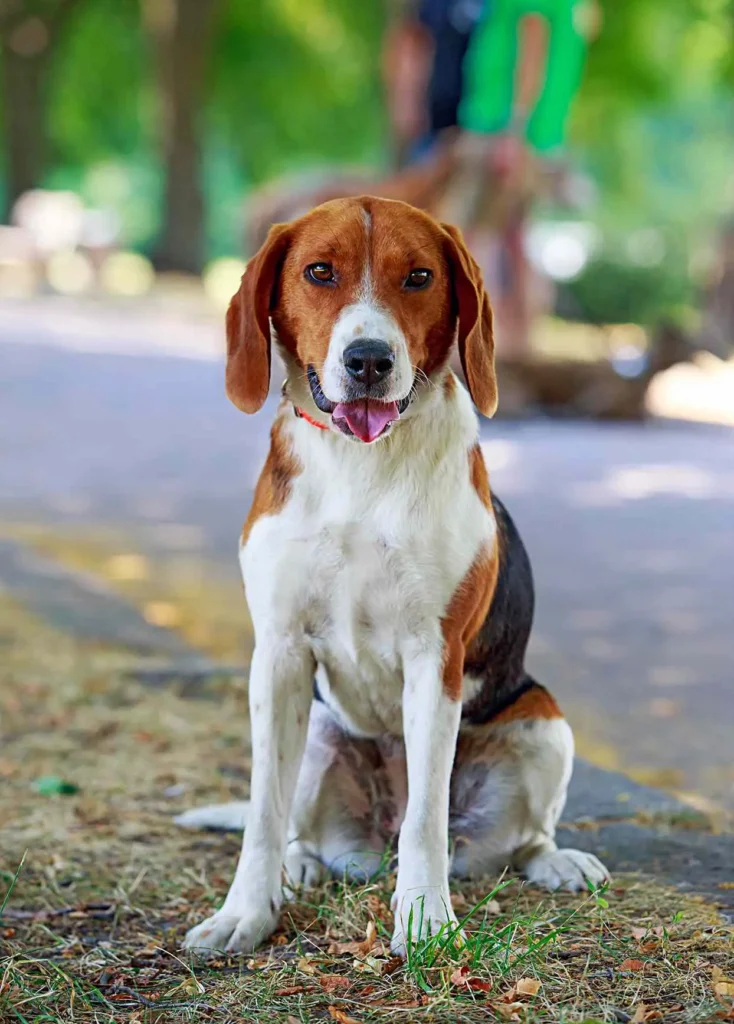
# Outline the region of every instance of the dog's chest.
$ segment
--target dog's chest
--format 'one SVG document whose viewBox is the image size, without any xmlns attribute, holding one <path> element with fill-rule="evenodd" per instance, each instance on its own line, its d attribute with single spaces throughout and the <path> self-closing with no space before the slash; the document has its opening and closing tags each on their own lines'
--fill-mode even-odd
<svg viewBox="0 0 734 1024">
<path fill-rule="evenodd" d="M 301 476 L 294 484 L 291 501 L 277 516 L 263 517 L 254 528 L 243 557 L 244 582 L 257 636 L 271 634 L 310 647 L 316 662 L 319 691 L 352 732 L 364 735 L 402 732 L 401 703 L 405 661 L 417 651 L 432 652 L 440 662 L 442 651 L 441 621 L 455 592 L 490 533 L 491 522 L 460 465 L 449 480 L 444 475 L 443 486 L 414 477 L 380 488 L 379 481 L 364 479 L 352 486 L 327 485 Z"/>
<path fill-rule="evenodd" d="M 393 729 L 400 732 L 402 683 L 404 660 L 414 645 L 433 650 L 441 645 L 440 620 L 455 584 L 455 572 L 445 561 L 438 546 L 428 545 L 424 539 L 406 532 L 403 538 L 383 534 L 375 524 L 355 523 L 344 526 L 332 524 L 321 529 L 316 545 L 317 556 L 304 591 L 306 598 L 302 612 L 305 635 L 319 666 L 317 676 L 320 690 L 325 700 L 339 709 L 355 731 L 368 734 Z"/>
</svg>

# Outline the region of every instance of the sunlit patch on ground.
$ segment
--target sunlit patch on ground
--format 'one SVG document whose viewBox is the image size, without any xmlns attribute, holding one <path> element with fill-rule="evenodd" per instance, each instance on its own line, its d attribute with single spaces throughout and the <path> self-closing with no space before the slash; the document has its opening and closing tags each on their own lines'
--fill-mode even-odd
<svg viewBox="0 0 734 1024">
<path fill-rule="evenodd" d="M 662 373 L 653 380 L 647 393 L 647 408 L 654 415 L 734 426 L 734 359 L 724 361 L 709 353 L 700 353 L 691 364 L 681 364 Z"/>
<path fill-rule="evenodd" d="M 219 658 L 224 664 L 247 665 L 252 649 L 252 631 L 243 590 L 237 578 L 225 579 L 216 575 L 204 561 L 198 549 L 198 538 L 193 527 L 168 523 L 171 534 L 178 532 L 177 549 L 165 555 L 159 550 L 154 555 L 138 550 L 136 544 L 123 534 L 110 530 L 91 531 L 72 527 L 52 531 L 32 524 L 5 525 L 2 532 L 25 542 L 40 554 L 51 557 L 68 567 L 100 579 L 136 607 L 150 624 L 177 630 L 195 649 Z"/>
</svg>

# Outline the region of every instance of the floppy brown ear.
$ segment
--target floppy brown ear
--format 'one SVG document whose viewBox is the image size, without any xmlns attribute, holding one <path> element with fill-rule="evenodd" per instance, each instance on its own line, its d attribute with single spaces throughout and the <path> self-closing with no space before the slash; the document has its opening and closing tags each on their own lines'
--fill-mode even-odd
<svg viewBox="0 0 734 1024">
<path fill-rule="evenodd" d="M 492 310 L 483 283 L 480 269 L 470 253 L 459 230 L 449 224 L 441 224 L 447 236 L 447 252 L 452 270 L 454 294 L 458 318 L 458 349 L 465 377 L 474 404 L 483 415 L 491 417 L 497 409 L 497 384 L 494 361 L 494 346 Z"/>
<path fill-rule="evenodd" d="M 227 360 L 226 369 L 226 392 L 231 401 L 244 412 L 253 413 L 260 409 L 268 395 L 271 369 L 271 347 L 270 314 L 275 302 L 279 275 L 288 244 L 289 234 L 288 225 L 275 225 L 270 229 L 266 241 L 257 253 L 248 263 L 238 291 L 231 300 L 226 317 Z"/>
</svg>

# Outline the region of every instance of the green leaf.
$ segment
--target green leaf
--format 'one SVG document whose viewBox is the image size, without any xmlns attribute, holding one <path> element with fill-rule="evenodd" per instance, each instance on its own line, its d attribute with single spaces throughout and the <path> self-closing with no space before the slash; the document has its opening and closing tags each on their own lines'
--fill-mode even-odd
<svg viewBox="0 0 734 1024">
<path fill-rule="evenodd" d="M 62 795 L 71 795 L 79 792 L 79 787 L 75 784 L 64 779 L 59 776 L 51 775 L 40 777 L 34 781 L 32 787 L 34 791 L 43 796 Z"/>
</svg>

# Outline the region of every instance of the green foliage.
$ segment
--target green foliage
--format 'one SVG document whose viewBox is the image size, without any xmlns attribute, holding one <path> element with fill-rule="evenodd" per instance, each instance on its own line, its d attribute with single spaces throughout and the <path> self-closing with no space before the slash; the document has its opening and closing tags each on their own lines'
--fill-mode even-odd
<svg viewBox="0 0 734 1024">
<path fill-rule="evenodd" d="M 214 132 L 226 143 L 251 181 L 259 181 L 306 161 L 318 162 L 374 159 L 379 149 L 381 118 L 379 86 L 379 51 L 384 19 L 380 3 L 361 3 L 351 0 L 263 0 L 254 4 L 230 0 L 221 21 L 213 69 L 211 123 Z"/>
<path fill-rule="evenodd" d="M 622 310 L 646 317 L 677 288 L 690 253 L 731 204 L 730 181 L 733 152 L 734 0 L 603 0 L 603 30 L 590 48 L 586 74 L 571 120 L 572 153 L 598 184 L 600 200 L 588 214 L 600 227 L 606 247 L 600 267 L 611 277 L 602 284 L 602 270 L 594 266 L 574 288 L 597 319 L 610 310 L 616 288 Z M 208 99 L 200 121 L 205 163 L 209 248 L 212 255 L 239 250 L 239 216 L 246 191 L 274 176 L 309 166 L 357 163 L 378 167 L 384 160 L 386 136 L 379 72 L 381 44 L 389 0 L 220 0 L 220 13 L 209 72 Z M 79 0 L 60 40 L 50 68 L 48 119 L 53 164 L 47 184 L 77 188 L 91 203 L 111 205 L 122 216 L 125 243 L 146 246 L 157 229 L 162 185 L 154 67 L 137 0 Z M 642 272 L 624 269 L 623 240 L 631 231 L 652 226 L 686 240 L 675 248 L 674 270 Z M 624 281 L 636 275 L 657 293 L 648 299 Z"/>
<path fill-rule="evenodd" d="M 693 299 L 693 287 L 688 277 L 682 269 L 667 262 L 655 267 L 642 267 L 610 258 L 601 258 L 591 262 L 580 277 L 566 286 L 571 301 L 565 304 L 564 313 L 570 318 L 597 324 L 626 323 L 632 322 L 644 325 L 652 325 Z"/>
<path fill-rule="evenodd" d="M 49 120 L 51 139 L 59 164 L 82 168 L 98 160 L 123 155 L 141 153 L 150 134 L 151 112 L 151 93 L 145 89 L 145 56 L 139 24 L 139 0 L 95 0 L 80 7 L 61 44 L 53 71 L 53 79 L 62 86 L 49 89 Z"/>
</svg>

